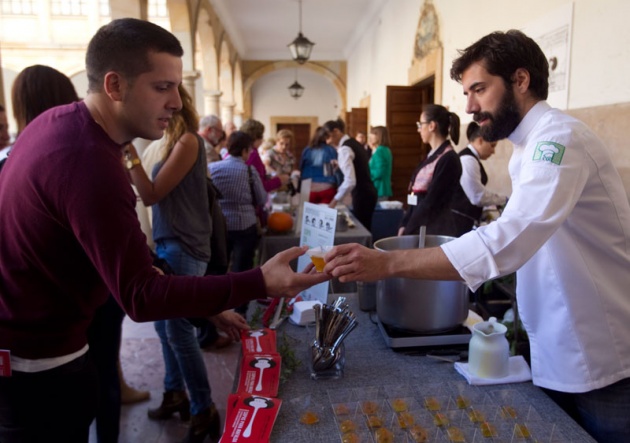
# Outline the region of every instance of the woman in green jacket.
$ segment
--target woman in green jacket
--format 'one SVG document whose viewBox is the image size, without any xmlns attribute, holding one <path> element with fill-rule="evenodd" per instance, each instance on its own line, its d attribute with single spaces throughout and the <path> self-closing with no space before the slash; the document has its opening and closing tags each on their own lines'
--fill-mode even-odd
<svg viewBox="0 0 630 443">
<path fill-rule="evenodd" d="M 369 166 L 372 180 L 377 190 L 378 196 L 378 201 L 385 201 L 392 196 L 391 178 L 392 174 L 392 154 L 389 146 L 390 144 L 388 131 L 386 127 L 382 126 L 376 126 L 371 128 L 368 139 L 368 143 L 374 150 L 369 162 Z"/>
</svg>

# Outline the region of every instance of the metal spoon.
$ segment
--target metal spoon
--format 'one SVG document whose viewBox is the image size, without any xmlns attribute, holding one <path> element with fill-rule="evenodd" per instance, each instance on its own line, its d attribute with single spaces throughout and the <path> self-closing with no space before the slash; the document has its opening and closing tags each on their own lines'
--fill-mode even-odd
<svg viewBox="0 0 630 443">
<path fill-rule="evenodd" d="M 425 247 L 426 231 L 426 226 L 424 225 L 422 226 L 420 226 L 419 235 L 419 240 L 418 247 L 421 249 Z"/>
</svg>

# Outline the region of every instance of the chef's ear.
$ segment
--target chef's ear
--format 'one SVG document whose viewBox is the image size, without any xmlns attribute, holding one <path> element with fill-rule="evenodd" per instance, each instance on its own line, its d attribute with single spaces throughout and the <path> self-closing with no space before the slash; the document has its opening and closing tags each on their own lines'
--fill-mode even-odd
<svg viewBox="0 0 630 443">
<path fill-rule="evenodd" d="M 522 94 L 526 93 L 529 88 L 531 79 L 530 74 L 526 69 L 522 68 L 518 68 L 513 75 L 513 84 L 517 91 Z"/>
</svg>

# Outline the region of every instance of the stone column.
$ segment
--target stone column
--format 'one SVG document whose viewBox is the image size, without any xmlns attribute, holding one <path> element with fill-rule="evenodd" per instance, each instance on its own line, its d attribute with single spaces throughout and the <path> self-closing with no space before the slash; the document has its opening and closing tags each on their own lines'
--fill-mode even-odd
<svg viewBox="0 0 630 443">
<path fill-rule="evenodd" d="M 195 89 L 196 81 L 201 75 L 199 71 L 188 71 L 183 73 L 183 79 L 182 81 L 183 85 L 191 97 L 193 104 L 196 103 L 195 96 Z"/>
<path fill-rule="evenodd" d="M 241 112 L 235 112 L 233 118 L 233 122 L 239 129 L 242 125 L 243 121 L 243 113 Z"/>
<path fill-rule="evenodd" d="M 231 102 L 233 103 L 222 103 L 221 110 L 221 119 L 224 125 L 225 125 L 226 122 L 234 121 L 234 113 L 235 103 Z"/>
<path fill-rule="evenodd" d="M 205 115 L 209 115 L 211 114 L 220 117 L 220 98 L 223 92 L 216 90 L 203 90 L 204 99 L 204 103 Z"/>
</svg>

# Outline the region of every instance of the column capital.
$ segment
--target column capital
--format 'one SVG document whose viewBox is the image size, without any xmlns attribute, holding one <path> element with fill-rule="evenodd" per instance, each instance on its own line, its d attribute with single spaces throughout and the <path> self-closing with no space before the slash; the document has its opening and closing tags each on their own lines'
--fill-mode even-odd
<svg viewBox="0 0 630 443">
<path fill-rule="evenodd" d="M 223 92 L 218 90 L 210 90 L 204 89 L 203 92 L 204 97 L 212 98 L 213 97 L 217 99 L 222 95 L 223 95 Z"/>
<path fill-rule="evenodd" d="M 186 81 L 194 81 L 198 79 L 201 75 L 200 71 L 196 70 L 192 70 L 194 71 L 184 71 L 183 74 L 183 80 Z"/>
</svg>

